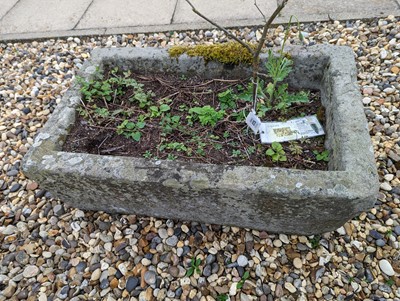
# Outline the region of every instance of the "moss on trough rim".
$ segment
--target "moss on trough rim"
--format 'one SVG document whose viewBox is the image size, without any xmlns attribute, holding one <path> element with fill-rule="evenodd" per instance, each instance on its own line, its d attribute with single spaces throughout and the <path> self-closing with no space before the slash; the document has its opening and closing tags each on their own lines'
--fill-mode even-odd
<svg viewBox="0 0 400 301">
<path fill-rule="evenodd" d="M 208 45 L 183 46 L 175 46 L 171 47 L 168 51 L 170 56 L 178 58 L 181 55 L 186 53 L 189 56 L 200 56 L 204 58 L 206 62 L 214 60 L 226 64 L 233 64 L 237 65 L 242 63 L 245 64 L 251 64 L 253 59 L 253 55 L 242 45 L 237 42 L 228 42 L 226 43 Z M 252 49 L 256 49 L 257 45 L 248 43 L 248 44 Z"/>
</svg>

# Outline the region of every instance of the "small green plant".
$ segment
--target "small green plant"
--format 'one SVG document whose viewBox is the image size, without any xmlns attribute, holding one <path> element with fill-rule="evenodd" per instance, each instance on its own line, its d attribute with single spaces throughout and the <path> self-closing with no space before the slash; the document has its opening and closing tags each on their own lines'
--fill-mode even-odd
<svg viewBox="0 0 400 301">
<path fill-rule="evenodd" d="M 171 115 L 170 113 L 166 113 L 165 116 L 163 116 L 161 120 L 160 125 L 162 128 L 163 135 L 164 134 L 168 134 L 172 132 L 174 130 L 179 128 L 180 126 L 180 119 L 181 117 L 177 115 Z"/>
<path fill-rule="evenodd" d="M 393 235 L 393 231 L 394 230 L 390 229 L 386 231 L 385 236 L 388 238 Z"/>
<path fill-rule="evenodd" d="M 221 120 L 223 117 L 225 112 L 222 110 L 217 111 L 212 107 L 209 105 L 205 105 L 207 106 L 199 107 L 194 107 L 189 110 L 189 113 L 192 114 L 194 113 L 200 121 L 201 125 L 205 126 L 209 125 L 211 126 L 215 126 L 217 122 Z"/>
<path fill-rule="evenodd" d="M 127 138 L 130 138 L 137 142 L 139 142 L 141 137 L 141 133 L 139 130 L 144 128 L 145 126 L 145 122 L 138 121 L 137 123 L 128 120 L 124 120 L 117 128 L 117 134 L 122 135 Z"/>
<path fill-rule="evenodd" d="M 313 152 L 317 161 L 323 161 L 328 162 L 329 160 L 329 151 L 327 150 L 321 151 L 323 152 L 319 152 L 315 150 Z"/>
<path fill-rule="evenodd" d="M 147 150 L 143 155 L 143 157 L 148 159 L 152 157 L 153 156 L 151 152 L 152 151 Z"/>
<path fill-rule="evenodd" d="M 170 111 L 170 106 L 166 104 L 161 104 L 159 107 L 155 106 L 150 106 L 149 109 L 151 113 L 151 116 L 149 117 L 158 117 L 162 115 L 164 113 Z"/>
<path fill-rule="evenodd" d="M 173 161 L 177 159 L 177 156 L 176 156 L 172 154 L 168 154 L 167 156 L 167 160 L 169 160 Z"/>
<path fill-rule="evenodd" d="M 266 151 L 266 155 L 270 157 L 271 157 L 273 162 L 287 161 L 287 158 L 283 149 L 282 145 L 278 142 L 274 142 L 270 145 L 272 146 Z"/>
<path fill-rule="evenodd" d="M 227 301 L 229 299 L 228 295 L 224 294 L 221 294 L 217 296 L 216 300 L 219 301 Z"/>
<path fill-rule="evenodd" d="M 240 157 L 241 155 L 241 150 L 232 150 L 232 157 Z"/>
<path fill-rule="evenodd" d="M 392 278 L 388 278 L 390 279 L 387 279 L 385 283 L 390 287 L 394 285 L 395 283 L 395 282 Z"/>
<path fill-rule="evenodd" d="M 200 270 L 201 259 L 199 258 L 196 259 L 194 256 L 191 260 L 190 266 L 186 273 L 186 276 L 189 277 L 193 275 L 194 273 L 195 272 L 199 274 L 200 274 L 201 271 Z"/>
<path fill-rule="evenodd" d="M 296 155 L 301 155 L 303 152 L 303 150 L 301 146 L 295 141 L 289 141 L 289 149 L 291 152 L 291 154 Z"/>
<path fill-rule="evenodd" d="M 249 277 L 250 275 L 248 271 L 246 271 L 243 275 L 241 279 L 237 284 L 237 286 L 236 284 L 237 289 L 241 289 L 243 286 L 245 282 Z"/>
<path fill-rule="evenodd" d="M 236 107 L 237 96 L 233 91 L 232 89 L 227 89 L 227 90 L 218 94 L 218 98 L 220 102 L 220 107 L 222 110 L 231 109 L 235 109 Z"/>
<path fill-rule="evenodd" d="M 312 249 L 317 249 L 320 245 L 320 236 L 317 235 L 313 237 L 314 238 L 309 239 L 309 241 L 311 245 Z"/>
</svg>

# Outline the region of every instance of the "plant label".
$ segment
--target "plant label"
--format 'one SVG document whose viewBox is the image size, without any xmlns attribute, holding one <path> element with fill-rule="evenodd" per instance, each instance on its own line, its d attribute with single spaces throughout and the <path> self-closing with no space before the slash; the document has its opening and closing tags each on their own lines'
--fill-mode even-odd
<svg viewBox="0 0 400 301">
<path fill-rule="evenodd" d="M 294 119 L 283 122 L 269 122 L 261 123 L 259 130 L 260 130 L 261 143 L 269 144 L 273 142 L 283 142 L 287 141 L 313 137 L 323 135 L 325 134 L 323 129 L 315 114 L 311 116 L 308 116 Z"/>
<path fill-rule="evenodd" d="M 261 125 L 261 121 L 256 114 L 254 110 L 252 110 L 248 115 L 246 118 L 246 122 L 248 126 L 252 129 L 255 134 L 257 134 Z"/>
</svg>

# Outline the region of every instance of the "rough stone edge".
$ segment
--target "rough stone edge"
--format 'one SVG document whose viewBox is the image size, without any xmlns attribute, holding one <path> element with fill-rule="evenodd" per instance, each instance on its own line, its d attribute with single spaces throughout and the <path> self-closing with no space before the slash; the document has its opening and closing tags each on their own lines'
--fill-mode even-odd
<svg viewBox="0 0 400 301">
<path fill-rule="evenodd" d="M 359 189 L 359 181 L 354 181 L 354 177 L 359 178 L 361 172 L 356 172 L 361 166 L 356 164 L 355 169 L 349 162 L 343 165 L 345 171 L 329 171 L 329 181 L 318 187 L 313 186 L 314 179 L 326 178 L 327 171 L 299 171 L 287 169 L 273 169 L 261 167 L 239 167 L 229 168 L 226 174 L 227 179 L 235 178 L 234 186 L 230 180 L 220 182 L 221 187 L 232 190 L 238 189 L 238 191 L 246 188 L 248 184 L 254 183 L 255 178 L 239 176 L 238 175 L 258 174 L 257 179 L 261 177 L 264 181 L 259 181 L 258 191 L 273 194 L 278 191 L 268 188 L 277 185 L 282 188 L 278 192 L 288 196 L 292 194 L 294 185 L 300 183 L 299 179 L 304 182 L 299 188 L 298 193 L 312 197 L 347 198 L 355 203 L 360 212 L 369 208 L 376 198 L 375 190 L 371 190 L 371 187 L 377 187 L 377 178 L 373 175 L 362 179 L 361 183 L 363 190 Z M 62 172 L 65 166 L 65 172 L 82 172 L 82 165 L 75 161 L 77 155 L 60 152 L 60 137 L 64 136 L 75 118 L 75 112 L 73 108 L 80 100 L 70 96 L 75 92 L 76 86 L 64 96 L 68 101 L 57 108 L 42 131 L 35 140 L 35 146 L 30 149 L 24 160 L 23 169 L 28 176 L 39 169 L 46 169 L 50 172 Z M 177 168 L 176 164 L 183 166 L 188 165 L 177 162 L 163 161 L 155 167 L 151 161 L 147 163 L 144 159 L 132 160 L 125 158 L 118 158 L 123 166 L 142 167 L 147 165 L 152 168 L 166 169 Z M 92 52 L 92 62 L 86 62 L 83 68 L 90 77 L 93 73 L 93 63 L 98 63 L 102 50 Z M 211 179 L 207 171 L 210 165 L 197 163 L 191 165 L 200 178 Z M 351 65 L 345 63 L 343 67 L 332 71 L 335 76 L 343 76 L 343 71 L 350 76 L 354 75 L 351 71 L 354 67 L 354 59 Z M 342 58 L 346 56 L 353 59 L 351 50 L 336 51 L 333 52 Z M 353 84 L 342 97 L 349 93 L 353 96 L 361 97 Z M 100 170 L 98 177 L 105 181 L 111 177 L 109 173 Z M 351 155 L 355 150 L 360 158 L 360 150 L 344 147 L 344 151 Z M 318 52 L 322 50 L 333 49 L 332 46 L 319 46 L 313 48 Z M 92 163 L 100 159 L 99 156 L 86 154 Z M 63 119 L 64 127 L 58 129 L 53 125 Z M 361 110 L 358 110 L 366 121 L 362 108 L 361 101 L 358 101 Z M 68 167 L 64 165 L 66 161 L 71 163 Z M 94 176 L 89 171 L 88 176 Z M 370 138 L 368 132 L 367 142 Z M 65 115 L 65 110 L 70 113 Z M 276 177 L 277 173 L 281 176 Z M 366 198 L 369 202 L 365 202 Z"/>
</svg>

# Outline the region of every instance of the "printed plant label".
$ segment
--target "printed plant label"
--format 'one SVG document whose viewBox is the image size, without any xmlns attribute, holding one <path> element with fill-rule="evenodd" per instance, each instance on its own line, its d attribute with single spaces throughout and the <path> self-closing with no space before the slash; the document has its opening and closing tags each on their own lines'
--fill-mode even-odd
<svg viewBox="0 0 400 301">
<path fill-rule="evenodd" d="M 324 135 L 324 131 L 315 114 L 311 116 L 308 116 L 294 119 L 283 122 L 262 122 L 259 128 L 261 140 L 261 143 L 267 144 L 271 144 L 273 142 L 283 142 L 292 140 L 296 140 Z"/>
</svg>

